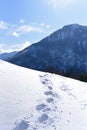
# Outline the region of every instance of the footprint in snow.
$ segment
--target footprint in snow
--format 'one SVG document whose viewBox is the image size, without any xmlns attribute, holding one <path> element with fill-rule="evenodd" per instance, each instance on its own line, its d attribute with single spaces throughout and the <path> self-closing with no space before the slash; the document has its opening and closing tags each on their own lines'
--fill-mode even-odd
<svg viewBox="0 0 87 130">
<path fill-rule="evenodd" d="M 49 119 L 47 118 L 49 118 L 47 114 L 43 114 L 39 117 L 38 118 L 39 123 L 43 123 Z"/>
<path fill-rule="evenodd" d="M 47 91 L 43 93 L 48 96 L 50 95 L 53 96 L 53 92 L 51 91 Z"/>
<path fill-rule="evenodd" d="M 43 103 L 41 104 L 40 104 L 36 106 L 36 110 L 41 110 L 46 108 L 48 106 Z"/>
<path fill-rule="evenodd" d="M 49 103 L 51 103 L 55 100 L 52 98 L 48 98 L 47 101 Z"/>
<path fill-rule="evenodd" d="M 21 124 L 19 124 L 13 129 L 11 130 L 26 130 L 29 126 L 29 124 L 25 121 L 23 120 L 19 123 Z"/>
<path fill-rule="evenodd" d="M 42 81 L 42 84 L 46 84 L 46 81 Z"/>
<path fill-rule="evenodd" d="M 58 98 L 59 96 L 55 93 L 54 93 L 51 91 L 47 91 L 43 93 L 47 96 L 51 96 L 56 97 Z"/>
<path fill-rule="evenodd" d="M 48 89 L 50 90 L 54 89 L 50 86 L 48 86 Z"/>
</svg>

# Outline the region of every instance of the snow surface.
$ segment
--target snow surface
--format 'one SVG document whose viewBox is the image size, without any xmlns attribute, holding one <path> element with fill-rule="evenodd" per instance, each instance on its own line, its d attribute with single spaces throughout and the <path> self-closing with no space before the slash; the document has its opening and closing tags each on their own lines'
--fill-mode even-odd
<svg viewBox="0 0 87 130">
<path fill-rule="evenodd" d="M 85 83 L 78 81 L 53 74 L 39 72 L 37 71 L 31 70 L 14 65 L 11 64 L 3 61 L 0 61 L 0 130 L 78 130 L 87 130 L 87 83 Z"/>
</svg>

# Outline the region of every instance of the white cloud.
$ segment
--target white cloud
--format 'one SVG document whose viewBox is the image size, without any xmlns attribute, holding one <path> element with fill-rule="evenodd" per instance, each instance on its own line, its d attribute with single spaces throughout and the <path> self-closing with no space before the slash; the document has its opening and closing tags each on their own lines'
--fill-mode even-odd
<svg viewBox="0 0 87 130">
<path fill-rule="evenodd" d="M 7 23 L 3 22 L 5 21 L 0 21 L 0 29 L 7 29 Z"/>
<path fill-rule="evenodd" d="M 44 27 L 46 25 L 43 23 L 39 25 L 42 27 Z"/>
<path fill-rule="evenodd" d="M 19 23 L 24 24 L 25 22 L 25 20 L 24 19 L 20 19 Z"/>
<path fill-rule="evenodd" d="M 0 44 L 0 53 L 5 53 L 5 52 L 9 53 L 15 51 L 20 51 L 31 45 L 32 43 L 28 41 L 24 41 L 26 42 L 20 44 L 20 43 L 13 45 L 12 44 L 9 48 L 7 44 Z"/>
<path fill-rule="evenodd" d="M 31 45 L 31 42 L 27 41 L 26 42 L 22 44 L 19 50 L 22 50 L 27 47 Z"/>
<path fill-rule="evenodd" d="M 11 47 L 10 51 L 12 49 L 14 51 L 20 51 L 31 45 L 32 43 L 28 41 L 23 42 L 25 43 L 19 43 L 12 46 Z"/>
<path fill-rule="evenodd" d="M 22 32 L 20 31 L 27 32 L 42 32 L 42 28 L 38 27 L 31 26 L 27 25 L 24 25 L 20 26 L 17 30 L 17 32 Z"/>
<path fill-rule="evenodd" d="M 51 4 L 51 8 L 52 7 L 55 9 L 60 8 L 64 8 L 77 1 L 78 0 L 50 0 L 45 3 L 48 3 L 50 6 Z"/>
<path fill-rule="evenodd" d="M 6 46 L 4 43 L 0 43 L 0 54 L 3 53 L 8 52 L 12 52 L 14 50 L 10 49 L 6 49 L 7 44 Z"/>
<path fill-rule="evenodd" d="M 46 26 L 47 29 L 51 27 L 50 26 L 49 24 L 47 25 Z"/>
<path fill-rule="evenodd" d="M 43 28 L 50 28 L 50 25 L 49 24 L 45 24 L 43 23 L 39 25 Z"/>
<path fill-rule="evenodd" d="M 0 54 L 4 53 L 8 53 L 13 52 L 16 50 L 10 49 L 2 49 L 4 48 L 0 49 Z"/>
<path fill-rule="evenodd" d="M 22 40 L 22 36 L 28 37 L 29 34 L 30 36 L 30 32 L 32 35 L 32 33 L 36 34 L 35 33 L 42 35 L 43 32 L 43 34 L 48 33 L 49 30 L 51 29 L 49 24 L 44 23 L 44 22 L 40 24 L 41 23 L 32 23 L 34 24 L 30 23 L 28 24 L 22 23 L 25 21 L 22 19 L 19 21 L 23 24 L 16 23 L 18 24 L 13 24 L 7 23 L 3 21 L 0 21 L 0 29 L 6 29 L 4 30 L 0 30 L 0 32 L 2 36 L 2 40 L 5 41 L 5 40 L 10 38 L 11 39 L 17 40 L 17 37 L 19 41 L 20 37 Z M 24 40 L 24 37 L 23 38 Z"/>
<path fill-rule="evenodd" d="M 13 32 L 12 34 L 13 36 L 18 38 L 19 36 L 20 35 L 16 32 Z"/>
<path fill-rule="evenodd" d="M 2 43 L 0 43 L 0 48 L 4 47 L 4 44 Z"/>
<path fill-rule="evenodd" d="M 26 25 L 25 24 L 14 28 L 12 28 L 12 33 L 11 31 L 12 36 L 16 37 L 16 38 L 20 37 L 20 36 L 31 32 L 35 32 L 42 33 L 43 32 L 43 28 L 37 26 L 36 28 L 36 26 Z"/>
<path fill-rule="evenodd" d="M 4 44 L 0 43 L 0 52 L 1 54 L 4 46 Z"/>
<path fill-rule="evenodd" d="M 0 54 L 3 53 L 8 52 L 12 52 L 14 50 L 10 49 L 6 49 L 6 47 L 7 45 L 3 43 L 0 43 Z"/>
<path fill-rule="evenodd" d="M 10 36 L 15 36 L 13 37 L 18 38 L 22 35 L 25 35 L 31 33 L 31 32 L 34 33 L 43 33 L 47 31 L 48 28 L 49 30 L 50 26 L 49 24 L 45 24 L 44 22 L 40 24 L 35 22 L 34 23 L 26 24 L 25 25 L 25 20 L 24 19 L 20 19 L 19 23 L 17 24 L 10 24 L 3 21 L 0 21 L 0 29 L 5 29 L 7 30 L 3 30 L 5 31 L 1 30 L 4 31 L 2 33 L 6 34 L 3 36 L 7 36 L 5 37 Z M 19 24 L 20 23 L 22 24 Z"/>
</svg>

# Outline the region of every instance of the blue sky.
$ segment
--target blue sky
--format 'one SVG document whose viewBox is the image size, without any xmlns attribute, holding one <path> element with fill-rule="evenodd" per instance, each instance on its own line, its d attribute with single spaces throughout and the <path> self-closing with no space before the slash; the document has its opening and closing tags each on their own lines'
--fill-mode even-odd
<svg viewBox="0 0 87 130">
<path fill-rule="evenodd" d="M 83 25 L 87 25 L 87 14 L 86 16 L 87 10 L 87 1 L 85 0 L 0 0 L 0 52 L 5 52 L 5 51 L 9 52 L 10 51 L 22 49 L 25 47 L 26 47 L 32 43 L 36 42 L 47 36 L 54 31 L 57 30 L 65 25 L 69 24 L 76 23 Z"/>
</svg>

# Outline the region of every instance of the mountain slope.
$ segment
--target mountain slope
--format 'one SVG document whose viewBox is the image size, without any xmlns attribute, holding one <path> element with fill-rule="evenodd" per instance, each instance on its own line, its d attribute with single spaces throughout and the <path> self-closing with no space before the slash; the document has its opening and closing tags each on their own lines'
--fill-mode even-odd
<svg viewBox="0 0 87 130">
<path fill-rule="evenodd" d="M 62 75 L 79 79 L 83 76 L 87 75 L 87 26 L 83 26 L 76 24 L 71 24 L 73 25 L 69 25 L 65 26 L 61 29 L 55 32 L 46 38 L 41 41 L 37 43 L 36 43 L 20 52 L 9 60 L 9 62 L 25 67 L 33 69 L 42 71 L 49 72 L 57 73 Z"/>
<path fill-rule="evenodd" d="M 14 52 L 8 53 L 1 53 L 0 55 L 0 59 L 5 60 L 6 60 L 16 55 L 17 52 L 15 50 Z"/>
<path fill-rule="evenodd" d="M 76 129 L 82 130 L 86 130 L 87 128 L 87 84 L 74 80 L 66 78 L 56 75 L 47 73 L 43 73 L 36 71 L 23 68 L 14 65 L 1 61 L 0 62 L 0 130 L 56 130 L 78 130 Z"/>
</svg>

